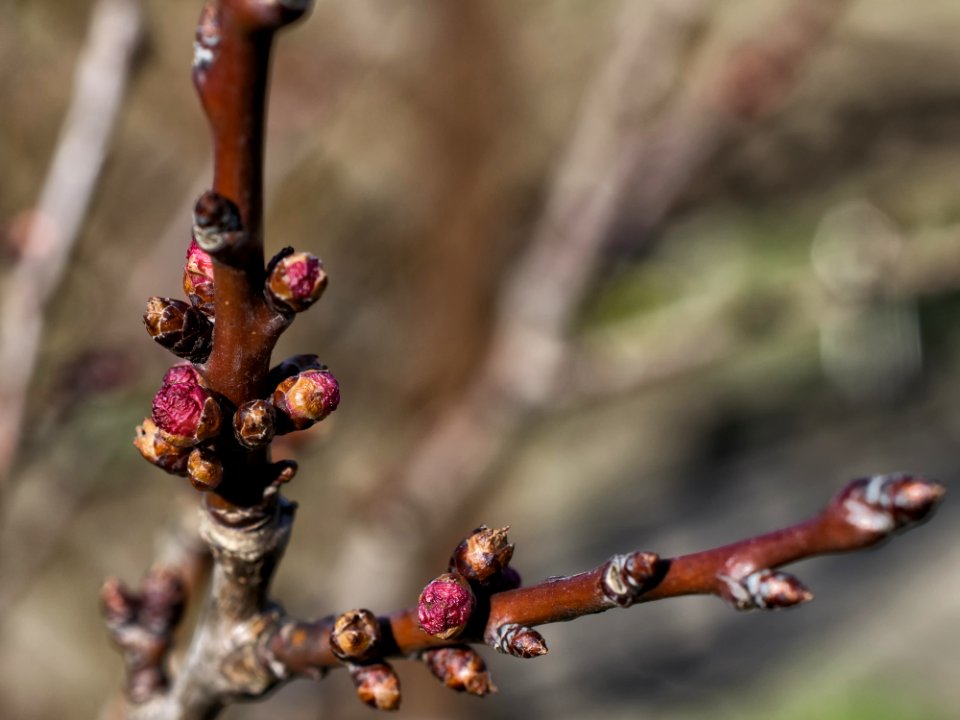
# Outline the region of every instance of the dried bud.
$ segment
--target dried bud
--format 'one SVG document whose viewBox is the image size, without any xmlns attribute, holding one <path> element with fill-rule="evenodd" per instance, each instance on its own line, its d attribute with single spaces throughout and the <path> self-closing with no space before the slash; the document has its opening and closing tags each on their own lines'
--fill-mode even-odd
<svg viewBox="0 0 960 720">
<path fill-rule="evenodd" d="M 328 280 L 321 261 L 315 256 L 306 252 L 294 252 L 288 247 L 272 259 L 268 267 L 268 275 L 266 283 L 267 296 L 278 309 L 296 312 L 303 312 L 320 297 L 326 287 Z"/>
<path fill-rule="evenodd" d="M 194 488 L 201 491 L 210 491 L 216 489 L 222 481 L 224 472 L 222 463 L 215 453 L 205 448 L 194 448 L 189 455 L 187 469 L 189 478 Z"/>
<path fill-rule="evenodd" d="M 212 258 L 200 248 L 196 241 L 192 241 L 188 249 L 183 279 L 183 288 L 191 302 L 195 306 L 211 318 L 214 312 L 214 274 Z"/>
<path fill-rule="evenodd" d="M 178 356 L 194 362 L 204 362 L 209 357 L 212 347 L 213 326 L 205 314 L 198 309 L 184 302 L 168 298 L 152 297 L 148 301 L 147 308 L 143 318 L 148 332 L 155 341 Z"/>
<path fill-rule="evenodd" d="M 100 593 L 102 614 L 109 626 L 117 627 L 131 623 L 136 616 L 140 606 L 140 600 L 136 593 L 131 592 L 118 578 L 108 578 L 102 586 Z"/>
<path fill-rule="evenodd" d="M 190 447 L 215 436 L 219 432 L 221 421 L 221 412 L 217 401 L 209 391 L 199 385 L 188 383 L 165 383 L 154 397 L 152 408 L 153 420 L 159 428 L 160 436 L 170 444 L 179 447 Z"/>
<path fill-rule="evenodd" d="M 813 594 L 795 577 L 789 574 L 769 569 L 764 569 L 754 572 L 738 580 L 722 574 L 718 577 L 723 583 L 720 596 L 737 610 L 766 609 L 782 609 L 813 600 Z"/>
<path fill-rule="evenodd" d="M 381 630 L 379 622 L 375 615 L 370 611 L 365 609 L 358 609 L 346 612 L 337 617 L 335 624 L 330 636 L 330 643 L 333 654 L 338 658 L 345 661 L 361 662 L 370 659 L 378 654 L 381 641 Z"/>
<path fill-rule="evenodd" d="M 421 657 L 430 672 L 448 687 L 458 692 L 465 692 L 478 696 L 484 696 L 498 691 L 492 682 L 483 659 L 478 653 L 466 646 L 453 646 L 423 651 Z"/>
<path fill-rule="evenodd" d="M 233 419 L 234 432 L 238 442 L 248 448 L 257 448 L 269 444 L 275 435 L 276 417 L 276 408 L 266 400 L 254 400 L 242 404 L 235 413 Z"/>
<path fill-rule="evenodd" d="M 945 488 L 937 482 L 908 474 L 890 474 L 855 480 L 840 492 L 835 501 L 842 509 L 845 521 L 865 532 L 876 534 L 878 540 L 895 531 L 903 529 L 928 519 L 945 493 Z"/>
<path fill-rule="evenodd" d="M 141 588 L 142 605 L 139 615 L 140 625 L 148 631 L 158 635 L 169 633 L 177 624 L 182 616 L 186 600 L 186 589 L 180 574 L 171 568 L 158 567 L 151 570 L 144 579 Z"/>
<path fill-rule="evenodd" d="M 630 607 L 661 577 L 662 568 L 659 557 L 656 553 L 639 551 L 626 555 L 615 555 L 607 563 L 601 578 L 601 591 L 613 603 L 622 607 Z"/>
<path fill-rule="evenodd" d="M 401 698 L 399 678 L 391 666 L 386 662 L 366 665 L 350 665 L 350 674 L 355 686 L 359 699 L 367 705 L 380 710 L 394 711 L 399 708 Z"/>
<path fill-rule="evenodd" d="M 493 530 L 482 524 L 468 537 L 462 541 L 455 550 L 451 562 L 451 569 L 456 570 L 469 580 L 484 584 L 506 568 L 514 552 L 514 545 L 507 542 L 508 527 Z"/>
<path fill-rule="evenodd" d="M 161 437 L 157 426 L 151 419 L 145 419 L 142 424 L 138 426 L 134 444 L 146 460 L 172 474 L 187 475 L 187 466 L 189 453 L 189 449 L 179 448 L 174 446 Z"/>
<path fill-rule="evenodd" d="M 196 242 L 202 250 L 208 253 L 217 253 L 228 247 L 237 245 L 240 239 L 242 224 L 239 209 L 230 199 L 212 190 L 203 193 L 195 203 L 193 233 Z"/>
<path fill-rule="evenodd" d="M 323 419 L 337 408 L 340 400 L 339 386 L 337 380 L 328 370 L 307 370 L 285 380 L 279 384 L 273 394 L 273 403 L 291 422 L 294 428 L 298 430 L 304 429 Z"/>
<path fill-rule="evenodd" d="M 448 639 L 459 635 L 465 628 L 476 605 L 476 600 L 468 582 L 461 575 L 454 573 L 445 573 L 429 583 L 424 589 L 419 597 L 418 612 L 419 625 L 426 633 L 441 639 Z"/>
<path fill-rule="evenodd" d="M 499 652 L 526 659 L 537 657 L 546 654 L 548 650 L 543 636 L 537 631 L 529 627 L 513 623 L 507 623 L 497 628 L 490 643 Z"/>
</svg>

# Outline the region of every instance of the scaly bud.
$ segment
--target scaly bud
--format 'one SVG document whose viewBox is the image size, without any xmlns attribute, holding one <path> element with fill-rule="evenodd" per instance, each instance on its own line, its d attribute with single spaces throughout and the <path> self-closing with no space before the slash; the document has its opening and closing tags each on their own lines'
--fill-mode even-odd
<svg viewBox="0 0 960 720">
<path fill-rule="evenodd" d="M 190 383 L 167 383 L 162 386 L 153 399 L 152 412 L 153 419 L 159 429 L 160 435 L 168 443 L 177 447 L 190 447 L 215 436 L 219 432 L 221 421 L 221 412 L 217 401 L 209 391 L 199 385 Z"/>
<path fill-rule="evenodd" d="M 782 609 L 813 600 L 813 594 L 795 577 L 787 573 L 762 568 L 740 579 L 736 579 L 722 574 L 718 577 L 723 583 L 720 596 L 737 610 L 766 609 Z"/>
<path fill-rule="evenodd" d="M 290 248 L 286 248 L 273 258 L 267 266 L 266 295 L 277 309 L 292 312 L 302 312 L 319 299 L 327 285 L 328 279 L 321 261 L 315 256 L 306 252 L 295 252 Z"/>
<path fill-rule="evenodd" d="M 205 362 L 212 349 L 213 325 L 204 313 L 187 303 L 170 298 L 150 297 L 143 319 L 148 332 L 155 341 L 178 356 L 194 362 Z"/>
<path fill-rule="evenodd" d="M 150 419 L 145 419 L 142 424 L 138 426 L 134 444 L 145 459 L 169 473 L 186 476 L 189 450 L 173 446 L 162 437 L 156 424 Z"/>
<path fill-rule="evenodd" d="M 457 573 L 445 573 L 429 583 L 424 589 L 419 597 L 418 612 L 419 625 L 426 633 L 441 639 L 448 639 L 459 635 L 465 628 L 476 605 L 476 600 L 467 580 Z"/>
<path fill-rule="evenodd" d="M 195 448 L 189 453 L 187 468 L 189 478 L 194 488 L 201 491 L 210 491 L 216 489 L 222 481 L 224 472 L 222 463 L 215 453 L 208 449 L 202 448 Z"/>
<path fill-rule="evenodd" d="M 451 559 L 451 569 L 455 570 L 469 580 L 484 584 L 507 567 L 514 551 L 514 545 L 507 542 L 508 527 L 492 529 L 482 524 L 468 537 L 463 540 L 455 550 Z"/>
<path fill-rule="evenodd" d="M 285 380 L 279 384 L 273 394 L 273 403 L 290 421 L 294 429 L 301 430 L 323 419 L 337 408 L 340 398 L 338 382 L 330 372 L 325 370 L 307 370 Z"/>
<path fill-rule="evenodd" d="M 212 190 L 203 193 L 195 203 L 193 231 L 194 237 L 201 250 L 210 253 L 218 253 L 231 246 L 236 247 L 241 239 L 242 224 L 239 209 L 230 199 Z"/>
<path fill-rule="evenodd" d="M 269 444 L 275 435 L 276 423 L 276 409 L 269 401 L 257 399 L 244 403 L 238 408 L 233 417 L 234 434 L 240 444 L 252 449 Z"/>
<path fill-rule="evenodd" d="M 492 682 L 483 659 L 478 653 L 466 646 L 453 646 L 427 650 L 421 654 L 421 658 L 430 672 L 448 687 L 458 692 L 465 692 L 478 696 L 484 696 L 498 691 Z"/>
<path fill-rule="evenodd" d="M 371 611 L 364 609 L 358 609 L 346 612 L 337 617 L 335 624 L 330 636 L 330 643 L 333 654 L 338 658 L 345 661 L 361 662 L 373 658 L 378 654 L 382 638 L 379 621 Z"/>
<path fill-rule="evenodd" d="M 214 278 L 213 263 L 211 257 L 199 247 L 196 241 L 192 241 L 187 252 L 183 280 L 183 289 L 192 303 L 209 317 L 214 315 Z"/>
<path fill-rule="evenodd" d="M 393 711 L 399 708 L 401 698 L 399 678 L 394 670 L 387 662 L 362 665 L 350 665 L 349 670 L 357 692 L 358 698 L 367 705 L 380 710 Z"/>
<path fill-rule="evenodd" d="M 628 607 L 636 603 L 661 575 L 662 569 L 659 556 L 655 553 L 639 551 L 626 555 L 615 555 L 608 562 L 601 577 L 601 591 L 613 603 L 622 607 Z"/>
<path fill-rule="evenodd" d="M 548 650 L 543 636 L 537 631 L 529 627 L 513 623 L 505 623 L 497 628 L 494 632 L 490 643 L 499 652 L 526 659 L 537 657 L 546 654 Z"/>
<path fill-rule="evenodd" d="M 945 493 L 945 488 L 937 482 L 909 474 L 880 475 L 855 480 L 842 490 L 834 501 L 841 509 L 847 522 L 860 530 L 877 535 L 878 541 L 892 532 L 900 530 L 928 519 Z"/>
</svg>

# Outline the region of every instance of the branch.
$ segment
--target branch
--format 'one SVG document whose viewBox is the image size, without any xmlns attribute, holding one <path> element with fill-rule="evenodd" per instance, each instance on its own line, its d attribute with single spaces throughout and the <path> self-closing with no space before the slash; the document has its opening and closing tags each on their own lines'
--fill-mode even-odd
<svg viewBox="0 0 960 720">
<path fill-rule="evenodd" d="M 526 658 L 546 653 L 545 643 L 533 627 L 641 603 L 687 595 L 717 595 L 738 610 L 783 608 L 811 600 L 813 595 L 794 577 L 775 569 L 812 556 L 861 550 L 875 545 L 930 518 L 945 491 L 940 483 L 901 473 L 855 480 L 841 490 L 817 516 L 805 522 L 717 548 L 669 559 L 644 551 L 615 556 L 595 569 L 573 576 L 556 578 L 529 587 L 497 591 L 496 587 L 473 583 L 477 608 L 456 640 L 434 637 L 421 630 L 423 605 L 380 617 L 377 624 L 382 633 L 376 658 L 409 656 L 438 647 L 467 642 L 490 644 L 499 651 Z M 287 675 L 321 676 L 325 670 L 342 664 L 331 643 L 335 620 L 327 618 L 311 623 L 284 621 L 263 645 L 264 662 Z"/>
</svg>

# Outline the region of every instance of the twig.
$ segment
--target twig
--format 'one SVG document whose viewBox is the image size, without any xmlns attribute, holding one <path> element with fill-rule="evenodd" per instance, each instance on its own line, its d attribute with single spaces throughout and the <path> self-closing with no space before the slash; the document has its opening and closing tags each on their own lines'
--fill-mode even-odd
<svg viewBox="0 0 960 720">
<path fill-rule="evenodd" d="M 5 409 L 0 415 L 0 492 L 9 472 L 22 435 L 26 400 L 43 332 L 45 310 L 63 276 L 69 255 L 79 236 L 109 148 L 110 141 L 143 37 L 144 23 L 140 0 L 100 0 L 93 9 L 89 32 L 77 66 L 71 102 L 22 255 L 7 282 L 0 303 L 0 405 Z"/>
</svg>

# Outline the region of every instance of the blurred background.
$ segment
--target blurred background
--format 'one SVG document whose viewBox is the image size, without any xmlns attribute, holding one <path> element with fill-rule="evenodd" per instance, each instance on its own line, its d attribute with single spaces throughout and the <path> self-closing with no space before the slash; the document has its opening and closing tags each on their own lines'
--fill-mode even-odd
<svg viewBox="0 0 960 720">
<path fill-rule="evenodd" d="M 290 613 L 310 618 L 362 605 L 381 612 L 411 604 L 460 538 L 478 524 L 512 525 L 516 566 L 528 581 L 594 567 L 614 553 L 643 548 L 674 556 L 747 536 L 807 517 L 853 476 L 906 469 L 954 482 L 960 417 L 960 8 L 955 1 L 803 0 L 318 0 L 310 19 L 283 34 L 276 49 L 267 153 L 267 256 L 288 244 L 321 255 L 332 281 L 323 301 L 285 334 L 276 357 L 316 351 L 342 381 L 343 404 L 323 426 L 278 444 L 277 455 L 297 458 L 302 470 L 288 491 L 300 504 L 299 521 L 274 589 Z M 197 501 L 186 482 L 146 465 L 130 442 L 172 357 L 146 337 L 140 319 L 148 295 L 178 296 L 193 199 L 211 183 L 209 137 L 190 79 L 196 0 L 0 0 L 0 263 L 0 513 L 0 718 L 99 717 L 119 688 L 121 665 L 98 618 L 98 587 L 108 574 L 136 584 Z M 401 718 L 935 719 L 957 717 L 960 565 L 956 503 L 949 499 L 935 521 L 879 550 L 803 563 L 796 571 L 819 598 L 796 612 L 737 614 L 714 598 L 684 598 L 544 628 L 551 653 L 533 662 L 487 654 L 500 694 L 480 700 L 447 692 L 414 662 L 397 662 L 405 692 Z M 294 682 L 263 703 L 229 709 L 225 718 L 369 718 L 342 672 L 320 683 Z"/>
</svg>

